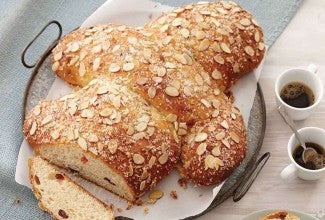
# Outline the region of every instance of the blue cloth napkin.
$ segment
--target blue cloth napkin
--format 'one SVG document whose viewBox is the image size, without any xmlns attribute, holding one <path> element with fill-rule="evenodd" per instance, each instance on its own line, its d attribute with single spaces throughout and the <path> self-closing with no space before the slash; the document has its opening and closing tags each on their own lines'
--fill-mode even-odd
<svg viewBox="0 0 325 220">
<path fill-rule="evenodd" d="M 63 26 L 63 32 L 67 33 L 77 27 L 98 7 L 106 1 L 104 0 L 92 0 L 88 1 L 68 0 L 45 1 L 31 0 L 8 0 L 1 2 L 0 9 L 0 115 L 0 219 L 50 219 L 49 215 L 43 212 L 38 208 L 36 200 L 30 189 L 16 183 L 14 179 L 15 169 L 20 145 L 23 138 L 21 130 L 22 124 L 22 119 L 21 115 L 23 95 L 26 84 L 32 71 L 23 67 L 20 60 L 21 53 L 25 47 L 48 21 L 53 20 L 58 20 Z M 234 0 L 252 13 L 263 28 L 267 45 L 271 46 L 279 36 L 294 15 L 302 0 Z M 44 50 L 55 37 L 57 32 L 54 28 L 50 28 L 34 45 L 27 54 L 28 62 L 32 63 L 37 60 Z M 189 0 L 158 0 L 159 3 L 175 6 L 184 5 L 193 2 Z"/>
</svg>

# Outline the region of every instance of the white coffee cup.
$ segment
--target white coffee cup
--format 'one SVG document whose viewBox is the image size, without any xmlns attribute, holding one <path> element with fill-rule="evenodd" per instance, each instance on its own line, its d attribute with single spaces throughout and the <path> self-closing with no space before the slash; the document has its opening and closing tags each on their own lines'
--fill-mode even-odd
<svg viewBox="0 0 325 220">
<path fill-rule="evenodd" d="M 311 115 L 312 113 L 320 103 L 323 96 L 323 88 L 322 81 L 316 73 L 318 69 L 314 64 L 310 64 L 306 69 L 302 68 L 295 68 L 289 69 L 284 72 L 277 77 L 275 84 L 275 91 L 277 103 L 278 105 L 282 105 L 285 107 L 286 111 L 291 117 L 294 120 L 301 120 L 305 119 Z M 311 106 L 304 108 L 299 108 L 293 107 L 284 102 L 280 96 L 281 91 L 286 84 L 291 82 L 301 82 L 309 87 L 313 91 L 315 100 Z"/>
<path fill-rule="evenodd" d="M 296 148 L 300 145 L 294 134 L 290 137 L 287 148 L 288 152 L 288 154 L 291 164 L 284 168 L 281 173 L 281 178 L 285 179 L 289 179 L 297 176 L 305 180 L 315 180 L 319 179 L 323 177 L 325 173 L 325 167 L 321 169 L 313 170 L 307 169 L 297 164 L 293 158 L 293 153 Z M 310 142 L 315 143 L 323 147 L 324 149 L 325 143 L 325 130 L 315 127 L 306 127 L 299 130 L 298 131 L 302 137 L 305 142 Z"/>
</svg>

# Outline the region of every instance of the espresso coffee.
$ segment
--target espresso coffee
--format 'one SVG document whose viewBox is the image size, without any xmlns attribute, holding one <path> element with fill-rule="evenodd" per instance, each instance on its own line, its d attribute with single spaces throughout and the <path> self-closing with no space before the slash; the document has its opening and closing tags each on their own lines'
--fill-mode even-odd
<svg viewBox="0 0 325 220">
<path fill-rule="evenodd" d="M 308 86 L 301 82 L 290 82 L 283 87 L 280 93 L 280 96 L 283 101 L 287 104 L 293 107 L 300 108 L 305 108 L 310 106 L 314 104 L 315 97 L 313 92 Z"/>
<path fill-rule="evenodd" d="M 325 151 L 323 147 L 315 143 L 310 142 L 306 142 L 308 143 L 305 143 L 307 148 L 310 147 L 316 150 L 317 154 L 317 156 L 313 158 L 308 159 L 308 160 L 305 164 L 302 158 L 303 148 L 302 146 L 297 146 L 293 153 L 293 157 L 296 163 L 303 167 L 307 169 L 314 170 L 321 169 L 325 167 Z"/>
</svg>

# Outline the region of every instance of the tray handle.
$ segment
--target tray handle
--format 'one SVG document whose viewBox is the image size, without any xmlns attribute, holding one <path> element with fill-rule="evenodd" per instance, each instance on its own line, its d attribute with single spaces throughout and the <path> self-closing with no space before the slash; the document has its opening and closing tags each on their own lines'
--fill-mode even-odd
<svg viewBox="0 0 325 220">
<path fill-rule="evenodd" d="M 27 51 L 37 38 L 51 25 L 54 24 L 58 27 L 59 32 L 58 36 L 52 43 L 52 45 L 58 41 L 61 38 L 62 34 L 62 28 L 61 24 L 57 21 L 55 20 L 53 20 L 51 21 L 45 25 L 42 29 L 32 40 L 26 47 L 23 51 L 21 57 L 22 64 L 27 68 L 32 68 L 36 66 L 37 61 L 33 64 L 31 65 L 26 63 L 25 56 L 25 55 Z M 51 46 L 50 48 L 52 49 Z M 49 50 L 48 48 L 47 50 Z"/>
<path fill-rule="evenodd" d="M 253 183 L 264 166 L 268 160 L 270 156 L 270 154 L 271 153 L 267 152 L 261 156 L 255 164 L 249 173 L 243 179 L 235 190 L 233 196 L 233 200 L 234 202 L 238 202 L 241 198 L 242 199 L 249 189 Z"/>
</svg>

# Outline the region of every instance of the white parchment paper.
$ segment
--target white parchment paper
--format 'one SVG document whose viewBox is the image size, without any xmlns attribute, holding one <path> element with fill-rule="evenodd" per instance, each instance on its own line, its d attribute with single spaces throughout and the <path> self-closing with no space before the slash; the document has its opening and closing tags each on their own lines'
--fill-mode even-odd
<svg viewBox="0 0 325 220">
<path fill-rule="evenodd" d="M 216 187 L 195 187 L 189 183 L 187 189 L 181 188 L 177 182 L 179 178 L 177 171 L 173 171 L 168 177 L 158 184 L 157 188 L 161 189 L 165 194 L 162 199 L 158 200 L 155 204 L 147 205 L 149 212 L 145 214 L 143 206 L 135 206 L 129 210 L 126 210 L 127 202 L 115 195 L 93 184 L 78 177 L 69 176 L 88 190 L 94 195 L 106 203 L 114 205 L 116 216 L 121 215 L 138 219 L 179 219 L 195 215 L 205 210 L 211 203 L 221 188 L 222 184 Z M 171 10 L 173 8 L 146 0 L 134 0 L 130 1 L 108 0 L 89 17 L 80 27 L 85 27 L 97 24 L 113 23 L 122 24 L 126 24 L 132 26 L 141 26 L 147 23 L 153 18 L 157 17 L 163 12 Z M 263 62 L 254 72 L 243 77 L 232 90 L 236 99 L 235 104 L 240 110 L 243 115 L 246 127 L 247 125 L 251 108 L 254 100 L 257 86 L 256 84 L 260 75 Z M 29 157 L 33 156 L 33 150 L 24 139 L 22 143 L 18 157 L 15 179 L 18 183 L 26 186 L 31 187 L 28 176 L 28 168 L 27 161 Z M 54 82 L 47 97 L 49 99 L 55 99 L 69 93 L 71 89 L 67 83 L 58 78 Z M 177 191 L 178 199 L 173 199 L 168 195 L 173 190 Z M 116 208 L 120 208 L 123 210 L 120 214 Z"/>
</svg>

